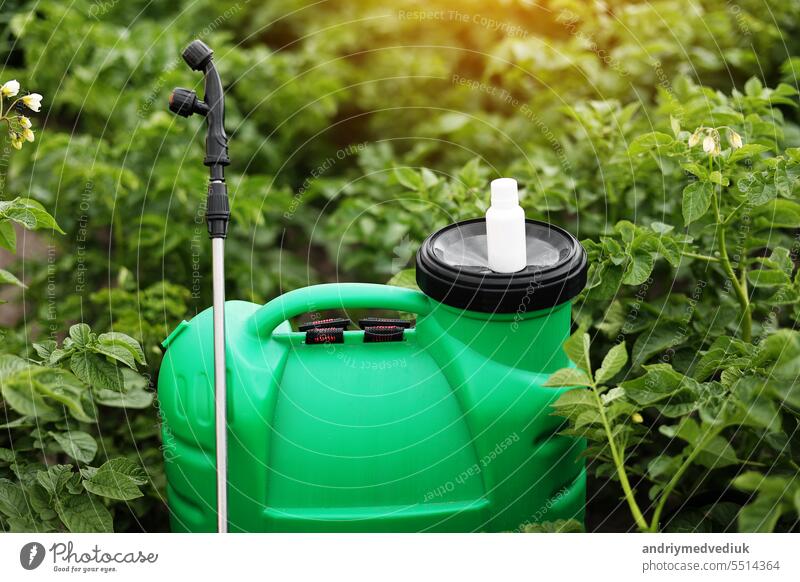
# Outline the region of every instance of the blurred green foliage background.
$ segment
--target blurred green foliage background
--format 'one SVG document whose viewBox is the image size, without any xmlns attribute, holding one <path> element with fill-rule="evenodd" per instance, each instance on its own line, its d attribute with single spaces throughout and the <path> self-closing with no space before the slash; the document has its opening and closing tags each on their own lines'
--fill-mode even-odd
<svg viewBox="0 0 800 582">
<path fill-rule="evenodd" d="M 795 72 L 786 58 L 795 52 L 800 3 L 792 1 L 529 2 L 525 1 L 347 2 L 102 2 L 5 2 L 0 27 L 4 73 L 46 96 L 37 147 L 27 148 L 2 168 L 4 192 L 30 195 L 49 207 L 69 235 L 52 240 L 58 251 L 54 264 L 26 260 L 26 283 L 49 276 L 57 297 L 56 324 L 76 319 L 124 318 L 160 293 L 126 295 L 118 289 L 169 289 L 170 310 L 144 318 L 142 325 L 158 325 L 155 336 L 162 335 L 182 312 L 203 309 L 209 302 L 209 258 L 202 220 L 205 177 L 200 120 L 183 121 L 166 112 L 166 99 L 174 85 L 200 89 L 201 78 L 187 70 L 179 56 L 184 45 L 197 35 L 212 45 L 228 90 L 228 120 L 233 164 L 230 170 L 234 218 L 228 263 L 230 296 L 263 302 L 286 289 L 324 280 L 384 281 L 409 263 L 420 240 L 440 225 L 483 212 L 488 178 L 514 174 L 526 189 L 524 203 L 534 217 L 550 215 L 586 238 L 628 211 L 606 205 L 606 195 L 624 197 L 638 176 L 613 157 L 634 133 L 655 123 L 649 112 L 693 81 L 726 91 L 756 74 L 769 85 Z M 399 181 L 393 167 L 426 168 L 420 188 L 411 189 Z M 35 322 L 46 302 L 31 285 L 28 321 Z M 634 122 L 619 104 L 639 108 Z M 190 297 L 163 282 L 189 288 Z"/>
</svg>

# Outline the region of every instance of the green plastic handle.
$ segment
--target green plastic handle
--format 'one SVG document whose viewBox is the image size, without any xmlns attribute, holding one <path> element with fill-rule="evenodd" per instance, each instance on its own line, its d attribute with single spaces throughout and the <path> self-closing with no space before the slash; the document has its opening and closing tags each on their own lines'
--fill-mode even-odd
<svg viewBox="0 0 800 582">
<path fill-rule="evenodd" d="M 425 315 L 431 310 L 430 301 L 426 295 L 419 291 L 405 288 L 377 284 L 355 283 L 336 283 L 317 285 L 298 289 L 279 296 L 256 311 L 248 320 L 247 324 L 249 332 L 265 337 L 271 334 L 276 327 L 286 320 L 302 314 L 321 310 L 353 308 L 357 309 L 376 308 L 402 311 Z"/>
</svg>

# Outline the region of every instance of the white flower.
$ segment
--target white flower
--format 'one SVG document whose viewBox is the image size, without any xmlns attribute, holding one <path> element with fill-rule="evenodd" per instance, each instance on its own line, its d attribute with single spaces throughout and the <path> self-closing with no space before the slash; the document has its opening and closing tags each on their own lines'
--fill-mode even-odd
<svg viewBox="0 0 800 582">
<path fill-rule="evenodd" d="M 23 141 L 19 136 L 18 134 L 11 134 L 11 141 L 12 145 L 15 149 L 20 150 L 22 147 Z"/>
<path fill-rule="evenodd" d="M 699 130 L 693 133 L 689 138 L 688 143 L 689 147 L 693 147 L 697 145 L 700 141 L 700 135 Z"/>
<path fill-rule="evenodd" d="M 17 95 L 20 89 L 20 85 L 18 81 L 14 80 L 10 80 L 4 84 L 0 88 L 0 93 L 4 97 L 13 97 Z"/>
<path fill-rule="evenodd" d="M 713 136 L 707 135 L 703 140 L 703 149 L 706 154 L 715 155 L 719 153 L 718 147 L 716 141 Z"/>
<path fill-rule="evenodd" d="M 29 118 L 25 116 L 19 116 L 19 122 L 22 127 L 26 129 L 33 127 Z"/>
<path fill-rule="evenodd" d="M 29 142 L 33 142 L 35 138 L 33 133 L 31 129 L 27 128 L 23 129 L 22 137 Z"/>
<path fill-rule="evenodd" d="M 39 112 L 41 108 L 42 95 L 37 93 L 33 93 L 22 97 L 21 101 L 30 109 L 35 112 Z"/>
<path fill-rule="evenodd" d="M 728 139 L 731 146 L 734 150 L 741 148 L 743 146 L 743 142 L 741 136 L 736 132 L 731 130 L 728 135 Z"/>
</svg>

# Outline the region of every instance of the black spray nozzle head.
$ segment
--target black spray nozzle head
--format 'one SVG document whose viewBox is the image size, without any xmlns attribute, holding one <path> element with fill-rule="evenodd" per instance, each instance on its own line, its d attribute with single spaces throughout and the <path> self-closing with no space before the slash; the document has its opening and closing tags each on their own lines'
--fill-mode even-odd
<svg viewBox="0 0 800 582">
<path fill-rule="evenodd" d="M 213 55 L 213 50 L 201 40 L 198 39 L 191 42 L 184 50 L 182 54 L 183 59 L 191 69 L 198 71 L 203 70 Z"/>
<path fill-rule="evenodd" d="M 203 71 L 205 88 L 204 101 L 199 99 L 194 91 L 177 87 L 170 96 L 169 107 L 173 113 L 186 117 L 199 113 L 206 118 L 208 127 L 206 137 L 206 156 L 203 163 L 210 168 L 213 180 L 224 180 L 223 168 L 231 162 L 228 156 L 228 139 L 224 127 L 224 92 L 220 78 L 212 61 L 213 50 L 200 40 L 194 40 L 183 52 L 182 57 L 192 69 Z"/>
<path fill-rule="evenodd" d="M 206 115 L 209 109 L 206 103 L 198 99 L 195 92 L 184 88 L 175 88 L 172 92 L 169 99 L 169 110 L 176 114 L 184 117 L 188 117 L 195 113 L 199 113 L 202 115 Z"/>
</svg>

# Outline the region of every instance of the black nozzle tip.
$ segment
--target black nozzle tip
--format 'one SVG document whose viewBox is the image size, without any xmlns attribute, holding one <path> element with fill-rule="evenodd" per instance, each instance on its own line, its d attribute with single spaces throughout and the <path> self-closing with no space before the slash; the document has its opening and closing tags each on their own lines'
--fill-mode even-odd
<svg viewBox="0 0 800 582">
<path fill-rule="evenodd" d="M 198 99 L 195 92 L 184 88 L 175 88 L 172 92 L 169 99 L 169 110 L 176 114 L 184 117 L 188 117 L 195 113 L 199 113 L 203 115 L 207 115 L 208 109 L 205 103 Z"/>
<path fill-rule="evenodd" d="M 184 50 L 182 54 L 183 59 L 192 70 L 203 70 L 213 55 L 213 50 L 200 40 L 199 39 L 191 42 Z"/>
</svg>

